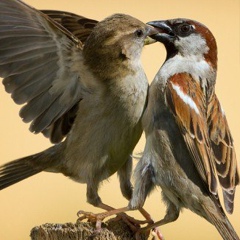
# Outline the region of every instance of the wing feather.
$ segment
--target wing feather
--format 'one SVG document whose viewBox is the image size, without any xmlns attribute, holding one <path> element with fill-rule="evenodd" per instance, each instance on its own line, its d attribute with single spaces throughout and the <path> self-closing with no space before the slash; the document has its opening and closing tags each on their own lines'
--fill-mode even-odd
<svg viewBox="0 0 240 240">
<path fill-rule="evenodd" d="M 175 117 L 178 125 L 183 135 L 185 141 L 193 160 L 197 170 L 204 182 L 208 185 L 209 189 L 213 194 L 217 194 L 217 184 L 216 169 L 212 151 L 208 134 L 207 118 L 206 109 L 206 101 L 200 86 L 196 80 L 190 75 L 186 73 L 180 73 L 171 77 L 168 81 L 165 94 L 167 103 Z"/>
<path fill-rule="evenodd" d="M 239 174 L 235 152 L 232 137 L 228 125 L 225 114 L 215 94 L 214 93 L 207 99 L 202 89 L 199 81 L 189 74 L 185 73 L 180 73 L 171 77 L 168 82 L 165 93 L 166 95 L 166 101 L 176 119 L 176 121 L 183 135 L 183 137 L 190 152 L 195 165 L 204 182 L 208 185 L 210 191 L 217 196 L 217 178 L 223 190 L 224 203 L 226 210 L 231 214 L 233 211 L 233 205 L 236 185 L 239 184 Z"/>
<path fill-rule="evenodd" d="M 64 117 L 71 116 L 71 123 L 75 119 L 77 106 L 80 100 L 92 91 L 87 87 L 88 81 L 81 78 L 81 72 L 85 71 L 82 55 L 82 51 L 83 43 L 73 34 L 67 29 L 43 13 L 35 9 L 20 1 L 14 0 L 0 0 L 0 77 L 3 77 L 3 83 L 7 92 L 10 93 L 14 101 L 18 104 L 25 104 L 20 111 L 20 115 L 25 122 L 31 122 L 30 130 L 35 133 L 41 132 L 53 142 L 60 142 L 66 135 L 71 127 L 70 121 L 65 129 L 62 125 L 65 122 Z M 61 121 L 61 128 L 58 127 Z"/>
<path fill-rule="evenodd" d="M 56 22 L 61 25 L 69 31 L 84 43 L 88 37 L 92 30 L 96 25 L 98 21 L 91 19 L 78 15 L 71 13 L 62 11 L 50 10 L 42 10 L 42 12 L 46 14 L 50 17 Z"/>
<path fill-rule="evenodd" d="M 216 95 L 214 94 L 209 102 L 208 115 L 209 136 L 210 136 L 211 143 L 215 158 L 216 168 L 220 184 L 223 189 L 224 201 L 226 210 L 230 213 L 234 212 L 233 211 L 233 204 L 235 192 L 235 188 L 238 183 L 239 185 L 239 173 L 237 163 L 236 155 L 233 143 L 233 141 L 227 121 L 226 116 L 224 112 Z"/>
</svg>

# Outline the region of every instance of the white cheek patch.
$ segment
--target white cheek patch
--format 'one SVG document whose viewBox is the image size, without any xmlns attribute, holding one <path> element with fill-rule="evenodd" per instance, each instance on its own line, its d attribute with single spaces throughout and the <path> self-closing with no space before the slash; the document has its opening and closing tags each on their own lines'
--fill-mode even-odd
<svg viewBox="0 0 240 240">
<path fill-rule="evenodd" d="M 180 86 L 176 85 L 172 83 L 171 83 L 173 88 L 181 99 L 182 99 L 185 104 L 189 105 L 191 109 L 192 109 L 199 115 L 200 113 L 198 108 L 194 101 L 193 101 L 191 97 L 190 97 L 181 90 Z"/>
<path fill-rule="evenodd" d="M 204 59 L 204 54 L 206 54 L 209 52 L 209 48 L 207 45 L 206 41 L 201 35 L 195 34 L 191 34 L 190 36 L 186 37 L 179 37 L 181 38 L 177 41 L 175 41 L 175 44 L 178 48 L 180 53 L 185 57 L 194 57 L 199 60 L 200 59 Z"/>
</svg>

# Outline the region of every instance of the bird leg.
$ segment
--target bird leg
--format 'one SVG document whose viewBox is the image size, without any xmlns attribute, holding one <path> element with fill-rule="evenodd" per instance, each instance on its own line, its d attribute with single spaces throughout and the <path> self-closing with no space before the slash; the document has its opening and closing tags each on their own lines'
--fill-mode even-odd
<svg viewBox="0 0 240 240">
<path fill-rule="evenodd" d="M 88 221 L 92 222 L 96 222 L 96 232 L 99 232 L 101 229 L 101 224 L 104 219 L 112 215 L 117 214 L 118 219 L 120 218 L 119 217 L 130 227 L 133 232 L 137 232 L 140 228 L 141 223 L 142 224 L 149 223 L 148 219 L 144 221 L 137 220 L 130 216 L 129 216 L 123 212 L 128 211 L 128 208 L 115 209 L 110 206 L 103 203 L 102 203 L 101 199 L 98 194 L 98 188 L 97 184 L 88 184 L 87 187 L 87 198 L 88 202 L 96 207 L 106 210 L 106 212 L 95 214 L 90 212 L 86 212 L 81 210 L 77 213 L 78 217 L 78 221 L 82 221 L 84 219 L 88 219 Z"/>
<path fill-rule="evenodd" d="M 147 226 L 140 229 L 138 231 L 136 234 L 138 237 L 141 233 L 150 231 L 152 230 L 155 236 L 158 239 L 163 240 L 164 240 L 164 238 L 160 231 L 156 228 L 159 226 L 167 224 L 167 223 L 175 221 L 179 216 L 179 208 L 177 208 L 174 204 L 169 201 L 167 211 L 163 219 L 154 223 L 147 225 Z M 156 238 L 152 238 L 155 239 L 156 239 Z"/>
<path fill-rule="evenodd" d="M 133 232 L 137 232 L 140 228 L 141 224 L 149 223 L 153 223 L 153 222 L 149 214 L 144 210 L 140 210 L 140 211 L 146 220 L 140 221 L 142 220 L 137 220 L 123 212 L 127 211 L 130 209 L 127 207 L 119 209 L 115 209 L 103 203 L 102 202 L 98 194 L 98 185 L 99 181 L 95 178 L 94 183 L 87 183 L 87 198 L 88 202 L 96 207 L 106 210 L 106 212 L 96 214 L 88 212 L 80 211 L 78 212 L 79 220 L 87 219 L 92 222 L 96 222 L 96 231 L 101 231 L 101 223 L 105 218 L 117 214 L 116 221 L 120 218 L 130 227 Z M 130 155 L 121 168 L 119 168 L 117 172 L 119 177 L 120 187 L 122 194 L 126 199 L 130 200 L 132 196 L 132 192 L 133 188 L 130 180 L 132 171 L 132 158 Z"/>
<path fill-rule="evenodd" d="M 92 222 L 96 222 L 96 232 L 99 232 L 101 229 L 101 224 L 104 219 L 113 215 L 117 214 L 116 221 L 120 218 L 130 227 L 133 232 L 137 232 L 142 224 L 153 224 L 154 222 L 151 217 L 149 213 L 142 208 L 138 207 L 132 208 L 126 207 L 118 209 L 115 209 L 103 203 L 102 202 L 98 194 L 98 186 L 97 182 L 100 182 L 95 179 L 94 183 L 87 183 L 87 198 L 88 202 L 96 207 L 106 210 L 106 212 L 95 214 L 90 212 L 80 211 L 78 213 L 79 221 L 84 220 L 82 219 L 87 219 Z M 132 196 L 132 192 L 133 188 L 130 179 L 131 179 L 132 165 L 132 158 L 130 155 L 129 157 L 122 167 L 117 171 L 120 183 L 120 188 L 123 195 L 126 199 L 130 200 Z M 139 209 L 140 213 L 144 216 L 145 220 L 137 220 L 132 217 L 123 212 L 125 212 L 134 209 Z M 143 206 L 143 203 L 139 205 L 139 206 Z"/>
</svg>

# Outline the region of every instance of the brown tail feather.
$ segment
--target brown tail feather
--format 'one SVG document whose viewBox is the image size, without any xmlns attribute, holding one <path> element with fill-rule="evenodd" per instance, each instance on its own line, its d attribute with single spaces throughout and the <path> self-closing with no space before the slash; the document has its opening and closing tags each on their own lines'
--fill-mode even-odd
<svg viewBox="0 0 240 240">
<path fill-rule="evenodd" d="M 233 227 L 227 217 L 226 217 L 222 220 L 224 221 L 219 221 L 219 219 L 215 219 L 215 220 L 214 224 L 217 229 L 224 240 L 239 240 L 239 238 Z"/>
<path fill-rule="evenodd" d="M 219 212 L 219 214 L 213 214 L 212 212 L 205 208 L 205 210 L 207 213 L 208 219 L 217 229 L 221 236 L 222 236 L 223 240 L 240 240 L 240 239 L 230 222 L 224 212 L 222 208 L 220 208 L 222 207 L 218 208 Z"/>
<path fill-rule="evenodd" d="M 1 190 L 10 186 L 27 178 L 47 169 L 48 168 L 50 168 L 55 165 L 54 156 L 55 156 L 54 152 L 55 152 L 57 148 L 56 147 L 52 147 L 42 152 L 36 154 L 12 161 L 1 166 L 0 167 L 0 190 Z"/>
</svg>

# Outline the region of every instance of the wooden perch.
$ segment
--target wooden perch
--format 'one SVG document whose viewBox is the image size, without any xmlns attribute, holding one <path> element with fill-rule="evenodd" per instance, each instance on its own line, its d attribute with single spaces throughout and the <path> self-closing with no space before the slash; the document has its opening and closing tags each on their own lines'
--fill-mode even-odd
<svg viewBox="0 0 240 240">
<path fill-rule="evenodd" d="M 31 231 L 31 239 L 34 240 L 135 240 L 133 232 L 130 229 L 122 220 L 116 221 L 110 218 L 106 223 L 102 223 L 102 229 L 100 233 L 94 234 L 96 227 L 94 223 L 86 222 L 69 223 L 61 224 L 56 224 L 47 223 L 40 226 L 34 227 Z M 149 238 L 143 234 L 141 236 L 141 240 L 146 240 Z"/>
</svg>

